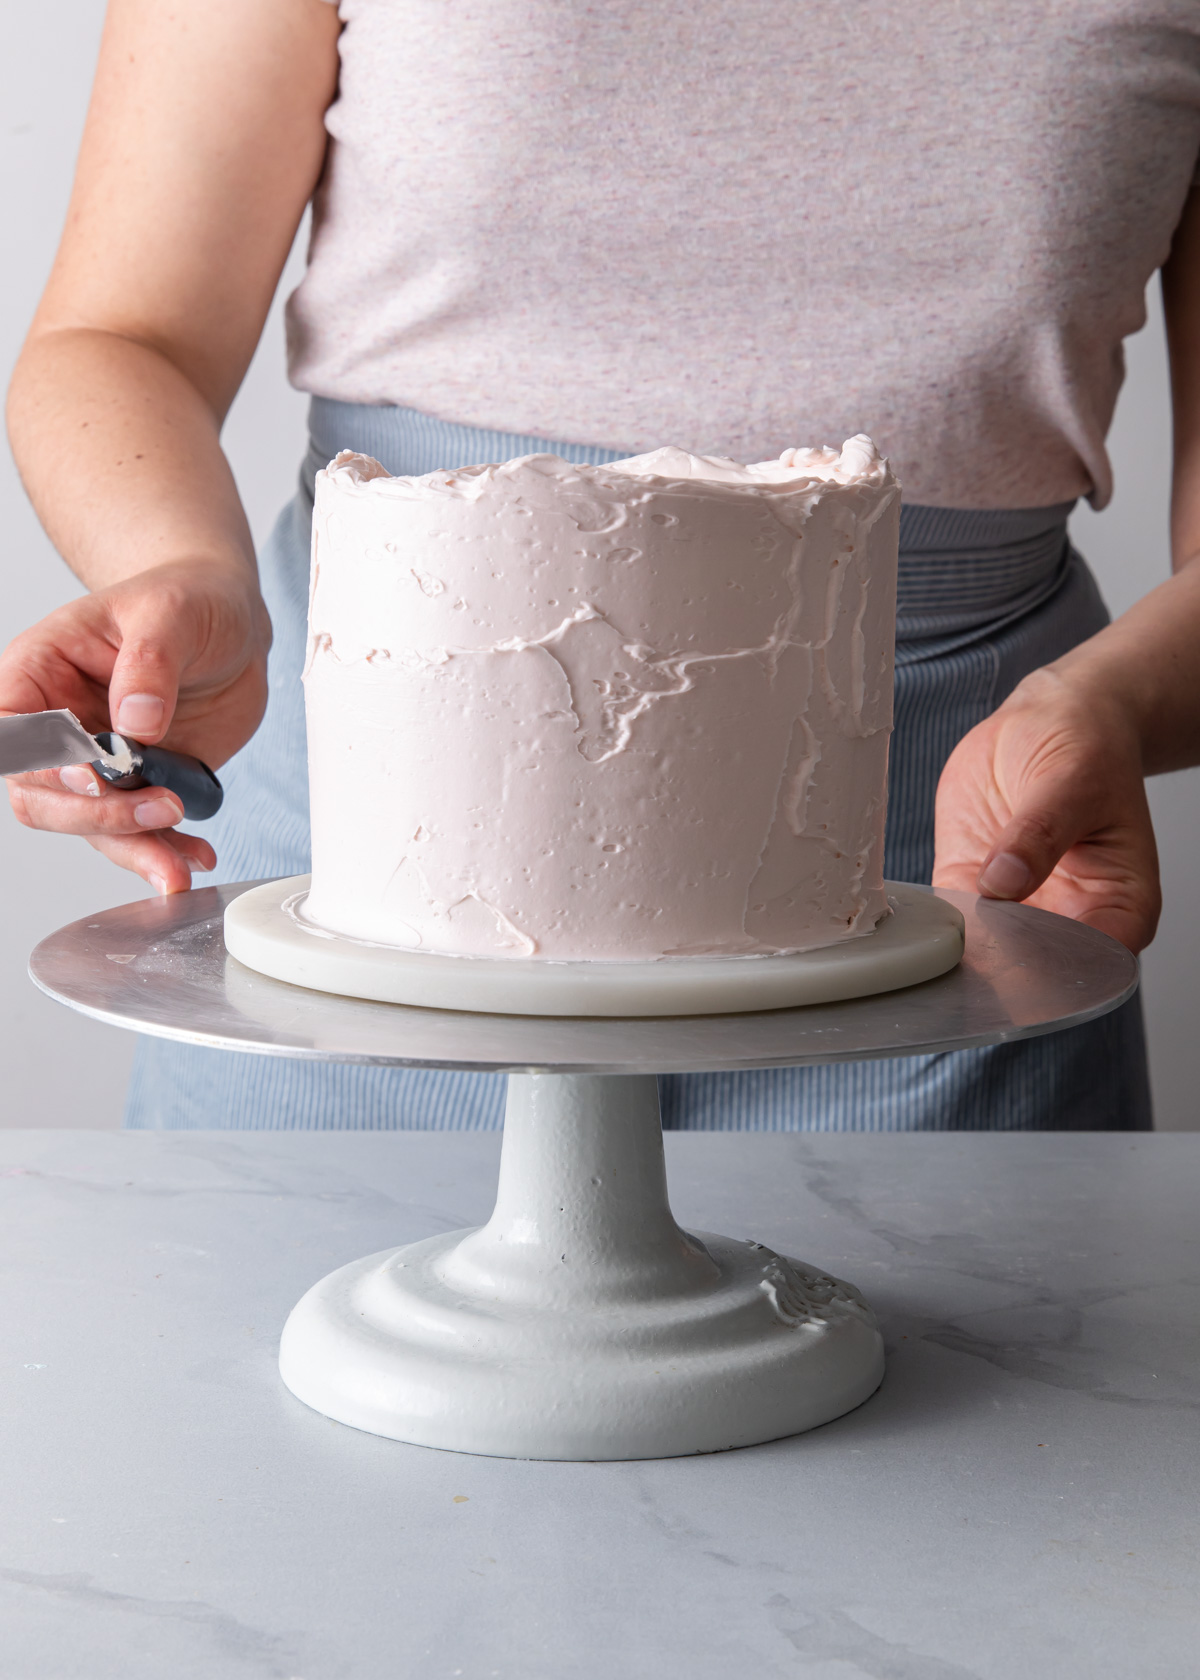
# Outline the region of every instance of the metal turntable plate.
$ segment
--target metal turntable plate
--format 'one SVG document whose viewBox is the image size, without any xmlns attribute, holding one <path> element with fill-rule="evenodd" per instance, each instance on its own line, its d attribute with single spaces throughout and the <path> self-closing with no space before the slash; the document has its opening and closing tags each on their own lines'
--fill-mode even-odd
<svg viewBox="0 0 1200 1680">
<path fill-rule="evenodd" d="M 135 902 L 70 924 L 41 942 L 30 960 L 31 977 L 46 994 L 94 1018 L 152 1035 L 226 1049 L 330 1061 L 494 1071 L 641 1073 L 733 1070 L 899 1056 L 997 1043 L 1084 1023 L 1123 1003 L 1137 989 L 1138 962 L 1122 945 L 1085 925 L 1022 905 L 941 891 L 966 917 L 966 953 L 959 967 L 937 979 L 875 997 L 757 1013 L 666 1018 L 560 1018 L 482 1014 L 366 1001 L 307 990 L 257 974 L 226 954 L 222 929 L 225 905 L 256 881 Z"/>
</svg>

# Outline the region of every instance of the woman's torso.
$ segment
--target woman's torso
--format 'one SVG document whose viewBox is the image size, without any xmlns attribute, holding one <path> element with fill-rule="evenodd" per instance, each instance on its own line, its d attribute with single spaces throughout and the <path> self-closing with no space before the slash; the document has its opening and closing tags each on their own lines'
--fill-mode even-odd
<svg viewBox="0 0 1200 1680">
<path fill-rule="evenodd" d="M 1037 506 L 1110 490 L 1103 440 L 1121 378 L 1121 339 L 1142 324 L 1144 284 L 1166 256 L 1200 146 L 1200 6 L 1188 0 L 853 0 L 831 7 L 804 0 L 461 0 L 343 0 L 342 82 L 327 122 L 334 143 L 317 205 L 311 267 L 290 307 L 293 379 L 304 388 L 342 401 L 404 404 L 450 420 L 637 451 L 669 442 L 749 460 L 868 429 L 893 459 L 910 501 L 961 507 Z"/>
</svg>

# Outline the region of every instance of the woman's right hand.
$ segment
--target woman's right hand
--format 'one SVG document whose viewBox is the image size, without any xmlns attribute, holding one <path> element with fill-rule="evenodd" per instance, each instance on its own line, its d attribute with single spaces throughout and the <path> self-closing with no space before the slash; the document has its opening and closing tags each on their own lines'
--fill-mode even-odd
<svg viewBox="0 0 1200 1680">
<path fill-rule="evenodd" d="M 159 565 L 65 605 L 16 638 L 0 657 L 0 715 L 69 707 L 91 733 L 111 728 L 148 745 L 161 744 L 194 755 L 216 769 L 246 743 L 260 722 L 266 705 L 266 659 L 271 637 L 270 621 L 252 573 L 242 564 L 178 561 Z M 18 820 L 30 828 L 80 835 L 116 863 L 135 872 L 163 895 L 188 889 L 191 869 L 212 870 L 217 858 L 207 841 L 177 831 L 183 812 L 178 797 L 159 788 L 120 791 L 101 781 L 86 765 L 8 778 L 9 798 Z"/>
</svg>

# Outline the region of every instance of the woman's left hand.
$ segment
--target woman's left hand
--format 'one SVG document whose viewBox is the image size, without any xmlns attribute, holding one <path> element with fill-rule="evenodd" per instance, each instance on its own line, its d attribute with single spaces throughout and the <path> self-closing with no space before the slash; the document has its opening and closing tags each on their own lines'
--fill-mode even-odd
<svg viewBox="0 0 1200 1680">
<path fill-rule="evenodd" d="M 934 886 L 959 889 L 1001 899 L 1021 900 L 1094 926 L 1138 952 L 1153 939 L 1161 906 L 1157 853 L 1145 789 L 1142 750 L 1138 732 L 1117 701 L 1084 688 L 1050 666 L 1027 677 L 997 711 L 962 739 L 946 764 L 937 791 Z"/>
</svg>

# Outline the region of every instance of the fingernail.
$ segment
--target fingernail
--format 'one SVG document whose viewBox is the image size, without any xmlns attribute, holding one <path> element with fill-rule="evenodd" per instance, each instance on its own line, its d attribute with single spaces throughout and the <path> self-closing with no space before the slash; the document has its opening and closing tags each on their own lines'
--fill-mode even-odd
<svg viewBox="0 0 1200 1680">
<path fill-rule="evenodd" d="M 137 739 L 157 732 L 161 726 L 164 712 L 164 702 L 157 697 L 147 694 L 132 694 L 124 697 L 118 708 L 115 725 L 118 732 L 129 735 Z"/>
<path fill-rule="evenodd" d="M 168 886 L 165 878 L 157 874 L 152 874 L 147 877 L 148 882 L 159 896 L 168 896 Z"/>
<path fill-rule="evenodd" d="M 1033 888 L 1033 874 L 1023 859 L 1010 852 L 1001 852 L 990 860 L 980 874 L 978 883 L 981 891 L 997 898 L 1017 900 Z"/>
<path fill-rule="evenodd" d="M 182 819 L 182 812 L 175 802 L 166 798 L 157 798 L 138 805 L 134 812 L 135 820 L 140 827 L 154 830 L 172 827 Z"/>
<path fill-rule="evenodd" d="M 63 768 L 60 772 L 60 781 L 67 790 L 75 794 L 94 796 L 98 796 L 100 791 L 98 779 L 87 765 L 72 765 Z"/>
</svg>

